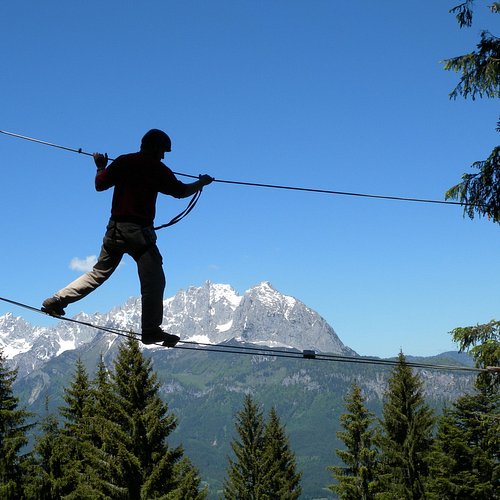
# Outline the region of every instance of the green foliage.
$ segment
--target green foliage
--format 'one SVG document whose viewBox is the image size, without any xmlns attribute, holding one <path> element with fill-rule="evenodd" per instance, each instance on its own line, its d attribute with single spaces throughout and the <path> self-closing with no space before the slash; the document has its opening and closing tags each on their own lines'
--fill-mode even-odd
<svg viewBox="0 0 500 500">
<path fill-rule="evenodd" d="M 500 97 L 500 39 L 486 31 L 482 31 L 476 51 L 444 61 L 444 68 L 461 74 L 460 81 L 450 94 L 451 99 L 459 96 L 475 98 L 479 97 L 496 98 Z M 474 162 L 472 168 L 479 169 L 479 173 L 467 173 L 462 176 L 462 181 L 448 190 L 445 195 L 446 199 L 457 200 L 464 205 L 464 213 L 472 219 L 475 215 L 486 216 L 496 223 L 500 223 L 500 146 L 496 146 L 486 160 Z M 467 0 L 450 11 L 455 14 L 461 27 L 471 27 L 473 19 L 473 0 Z M 490 7 L 493 13 L 500 13 L 500 3 L 496 2 Z M 500 132 L 500 119 L 496 129 Z"/>
<path fill-rule="evenodd" d="M 466 98 L 470 96 L 474 101 L 477 96 L 491 98 L 500 97 L 500 43 L 498 39 L 485 30 L 481 34 L 481 39 L 477 47 L 478 50 L 470 53 L 449 59 L 444 62 L 444 69 L 450 71 L 454 71 L 461 74 L 460 82 L 450 94 L 450 97 L 455 99 L 459 96 Z"/>
<path fill-rule="evenodd" d="M 168 405 L 161 400 L 159 393 L 160 386 L 156 375 L 152 369 L 150 360 L 143 357 L 137 341 L 130 339 L 121 346 L 115 364 L 112 385 L 117 398 L 123 409 L 122 415 L 127 417 L 120 423 L 127 445 L 127 449 L 136 459 L 135 463 L 131 461 L 127 462 L 133 466 L 127 472 L 126 479 L 129 498 L 178 498 L 182 492 L 190 492 L 191 498 L 203 498 L 204 492 L 198 492 L 200 481 L 197 472 L 189 462 L 183 459 L 183 450 L 180 446 L 172 448 L 166 443 L 166 439 L 177 425 L 175 417 L 168 413 Z"/>
<path fill-rule="evenodd" d="M 432 442 L 432 434 L 434 423 L 432 412 L 425 402 L 422 391 L 422 384 L 418 376 L 414 375 L 411 369 L 406 363 L 404 355 L 400 353 L 398 362 L 389 379 L 383 407 L 383 418 L 381 422 L 381 431 L 377 439 L 381 451 L 380 470 L 380 493 L 375 497 L 382 499 L 418 499 L 425 498 L 425 482 L 428 474 L 427 459 Z"/>
<path fill-rule="evenodd" d="M 284 428 L 274 407 L 269 411 L 269 420 L 265 422 L 262 412 L 251 396 L 247 394 L 245 398 L 243 408 L 236 416 L 236 429 L 240 440 L 234 440 L 231 444 L 236 460 L 229 459 L 228 476 L 224 483 L 224 498 L 238 500 L 271 500 L 276 499 L 291 500 L 299 498 L 301 491 L 300 481 L 301 474 L 297 473 L 295 456 L 289 445 L 289 441 Z"/>
<path fill-rule="evenodd" d="M 204 500 L 207 496 L 208 488 L 206 487 L 202 489 L 200 488 L 201 480 L 197 470 L 186 456 L 184 458 L 176 463 L 173 470 L 173 476 L 179 478 L 175 487 L 175 488 L 162 497 L 169 500 Z"/>
<path fill-rule="evenodd" d="M 69 435 L 73 431 L 77 432 L 81 429 L 80 424 L 86 413 L 87 408 L 90 403 L 91 394 L 90 391 L 90 381 L 85 366 L 79 358 L 76 363 L 76 367 L 73 379 L 69 387 L 64 388 L 64 400 L 66 405 L 59 408 L 61 414 L 65 419 L 65 429 Z"/>
<path fill-rule="evenodd" d="M 70 450 L 66 448 L 56 416 L 47 412 L 38 425 L 41 433 L 38 437 L 36 441 L 28 462 L 25 467 L 24 474 L 26 478 L 24 493 L 27 498 L 36 498 L 42 500 L 48 500 L 54 498 L 59 498 L 68 486 L 68 479 L 64 473 L 66 465 L 68 461 L 68 453 Z M 48 406 L 48 398 L 46 398 L 46 409 Z"/>
<path fill-rule="evenodd" d="M 466 0 L 462 3 L 450 9 L 450 13 L 455 14 L 457 20 L 461 28 L 465 26 L 469 27 L 472 25 L 473 15 L 473 6 L 474 0 Z"/>
<path fill-rule="evenodd" d="M 59 409 L 64 421 L 60 429 L 55 416 L 49 414 L 41 423 L 41 434 L 36 441 L 30 461 L 24 472 L 31 477 L 25 488 L 26 498 L 49 499 L 55 498 L 76 499 L 88 498 L 97 499 L 204 499 L 207 491 L 200 489 L 200 479 L 197 471 L 188 459 L 184 457 L 182 447 L 169 448 L 165 440 L 176 425 L 175 417 L 169 414 L 167 406 L 158 395 L 159 386 L 156 375 L 152 372 L 151 362 L 143 357 L 137 341 L 132 340 L 120 346 L 114 373 L 108 373 L 101 357 L 94 380 L 90 381 L 83 363 L 77 359 L 73 380 L 64 390 L 65 405 Z"/>
<path fill-rule="evenodd" d="M 379 395 L 385 385 L 390 369 L 386 367 L 340 363 L 329 363 L 248 356 L 230 356 L 222 353 L 202 351 L 162 350 L 143 350 L 143 355 L 151 359 L 161 385 L 161 394 L 177 417 L 178 426 L 166 439 L 174 448 L 182 444 L 185 453 L 202 473 L 203 481 L 209 484 L 211 499 L 222 495 L 222 485 L 226 472 L 228 457 L 232 452 L 230 445 L 236 434 L 232 420 L 242 406 L 242 392 L 250 390 L 254 398 L 260 402 L 266 414 L 273 405 L 285 425 L 292 447 L 296 451 L 297 467 L 303 474 L 301 478 L 302 498 L 321 498 L 333 495 L 325 491 L 325 485 L 332 481 L 326 465 L 341 465 L 337 456 L 332 459 L 332 449 L 343 447 L 336 437 L 340 416 L 345 410 L 342 397 L 351 389 L 352 380 L 357 380 L 367 400 L 366 404 L 370 411 L 380 414 L 381 406 Z M 102 470 L 110 467 L 108 476 L 99 471 L 100 478 L 113 478 L 113 483 L 101 487 L 110 489 L 124 484 L 127 476 L 136 474 L 135 468 L 141 468 L 137 458 L 127 450 L 127 436 L 122 428 L 129 416 L 122 407 L 120 398 L 111 389 L 116 401 L 96 386 L 96 379 L 100 377 L 98 368 L 90 387 L 94 400 L 100 393 L 103 407 L 109 407 L 109 414 L 101 418 L 93 401 L 92 410 L 95 424 L 90 425 L 89 434 L 94 440 L 101 436 L 104 441 L 100 453 L 106 452 L 110 455 L 96 455 L 91 467 L 97 467 L 96 461 L 102 461 Z M 76 366 L 76 354 L 69 351 L 49 362 L 42 372 L 34 373 L 30 380 L 24 379 L 16 382 L 15 389 L 25 401 L 32 393 L 33 380 L 50 379 L 50 408 L 54 411 L 61 405 L 60 396 L 63 387 L 68 385 L 68 375 Z M 429 383 L 427 400 L 432 407 L 441 409 L 443 405 L 472 387 L 474 377 L 467 373 L 445 372 L 426 372 L 425 377 L 437 377 L 439 384 Z M 89 372 L 97 365 L 99 350 L 80 350 L 82 359 Z M 113 368 L 111 362 L 117 351 L 106 351 L 107 368 L 102 369 L 103 378 L 112 386 Z M 431 361 L 438 364 L 458 364 L 463 355 L 456 358 L 418 359 L 414 361 Z M 43 396 L 29 408 L 43 416 Z M 118 493 L 108 493 L 111 498 L 119 498 Z"/>
<path fill-rule="evenodd" d="M 474 168 L 479 169 L 479 173 L 466 173 L 462 175 L 462 181 L 448 190 L 445 195 L 446 199 L 450 199 L 457 200 L 464 205 L 464 213 L 472 219 L 477 215 L 487 217 L 494 222 L 500 223 L 500 146 L 494 148 L 487 160 L 474 162 L 472 166 Z"/>
<path fill-rule="evenodd" d="M 357 383 L 353 383 L 351 390 L 345 398 L 345 405 L 347 412 L 341 415 L 340 421 L 344 431 L 337 431 L 337 437 L 345 444 L 346 450 L 337 449 L 336 453 L 342 461 L 346 467 L 335 466 L 330 468 L 337 483 L 329 486 L 330 490 L 338 494 L 340 499 L 351 500 L 370 500 L 375 498 L 376 482 L 377 450 L 373 447 L 374 431 L 372 425 L 375 419 L 374 415 L 366 408 L 365 401 L 360 387 Z"/>
<path fill-rule="evenodd" d="M 251 396 L 247 395 L 244 401 L 243 409 L 237 414 L 235 426 L 240 440 L 234 440 L 231 445 L 236 460 L 229 459 L 228 478 L 224 483 L 224 499 L 252 500 L 262 498 L 263 474 L 262 466 L 264 443 L 264 421 L 262 412 Z"/>
<path fill-rule="evenodd" d="M 500 425 L 499 394 L 491 391 L 486 385 L 473 394 L 467 394 L 457 399 L 451 409 L 446 409 L 440 421 L 433 451 L 429 459 L 431 475 L 429 483 L 429 497 L 436 500 L 471 498 L 482 500 L 499 499 L 500 495 L 497 487 L 500 476 Z"/>
<path fill-rule="evenodd" d="M 24 459 L 21 455 L 21 450 L 27 443 L 27 431 L 33 426 L 24 422 L 32 415 L 23 409 L 18 409 L 19 399 L 13 395 L 12 387 L 17 375 L 17 371 L 8 369 L 2 352 L 0 349 L 0 498 L 8 500 L 20 498 L 22 489 L 21 478 Z"/>
<path fill-rule="evenodd" d="M 484 372 L 479 374 L 476 380 L 476 392 L 459 397 L 450 409 L 446 409 L 440 421 L 433 451 L 429 460 L 431 473 L 428 486 L 429 498 L 437 500 L 471 498 L 483 500 L 500 498 L 498 483 L 500 478 L 500 386 L 498 373 Z M 470 352 L 478 368 L 485 368 L 489 366 L 498 366 L 500 362 L 500 322 L 492 321 L 486 324 L 457 328 L 452 331 L 453 340 L 459 344 L 460 350 L 466 350 Z"/>
<path fill-rule="evenodd" d="M 486 324 L 479 324 L 475 326 L 463 327 L 458 327 L 451 331 L 454 342 L 458 343 L 460 351 L 469 351 L 475 361 L 476 367 L 483 369 L 489 367 L 496 367 L 500 366 L 500 322 L 493 320 Z M 479 373 L 476 383 L 477 388 L 483 386 L 481 385 L 500 387 L 500 373 Z"/>
<path fill-rule="evenodd" d="M 290 447 L 288 437 L 277 413 L 275 407 L 271 407 L 264 433 L 264 450 L 262 458 L 262 467 L 264 471 L 263 484 L 263 497 L 271 499 L 277 498 L 285 500 L 293 500 L 299 498 L 302 490 L 300 484 L 301 474 L 296 471 L 296 461 L 295 456 Z"/>
<path fill-rule="evenodd" d="M 473 100 L 477 97 L 500 97 L 500 39 L 485 31 L 481 31 L 480 41 L 477 46 L 478 50 L 464 55 L 445 60 L 444 65 L 445 70 L 449 70 L 461 73 L 461 79 L 459 83 L 451 93 L 450 97 L 455 98 L 460 95 L 466 98 L 470 96 Z M 453 8 L 449 11 L 455 14 L 460 27 L 471 27 L 473 20 L 473 0 L 467 0 Z M 500 13 L 500 3 L 496 2 L 489 7 L 492 13 Z"/>
</svg>

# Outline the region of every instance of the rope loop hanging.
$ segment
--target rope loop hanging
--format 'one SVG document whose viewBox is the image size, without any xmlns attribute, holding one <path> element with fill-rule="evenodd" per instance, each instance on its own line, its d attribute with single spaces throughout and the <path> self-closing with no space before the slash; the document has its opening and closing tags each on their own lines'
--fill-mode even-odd
<svg viewBox="0 0 500 500">
<path fill-rule="evenodd" d="M 200 189 L 194 194 L 189 202 L 187 207 L 180 213 L 173 218 L 167 223 L 154 227 L 154 230 L 158 230 L 169 227 L 179 222 L 189 214 L 193 209 L 196 205 L 201 195 L 202 190 Z"/>
</svg>

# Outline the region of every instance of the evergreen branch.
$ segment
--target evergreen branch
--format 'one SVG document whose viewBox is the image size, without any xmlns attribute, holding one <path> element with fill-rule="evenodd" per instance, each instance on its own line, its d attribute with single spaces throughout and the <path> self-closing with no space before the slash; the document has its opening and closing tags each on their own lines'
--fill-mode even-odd
<svg viewBox="0 0 500 500">
<path fill-rule="evenodd" d="M 475 101 L 476 96 L 483 97 L 496 98 L 500 97 L 500 40 L 486 31 L 481 32 L 481 40 L 477 46 L 479 50 L 464 55 L 455 57 L 444 61 L 444 69 L 448 71 L 454 71 L 462 74 L 460 81 L 450 94 L 450 98 L 456 99 L 460 95 L 466 98 L 469 96 Z"/>
<path fill-rule="evenodd" d="M 469 28 L 472 24 L 473 16 L 473 6 L 474 0 L 466 0 L 465 2 L 456 6 L 449 10 L 450 13 L 454 14 L 461 28 L 465 26 Z"/>
<path fill-rule="evenodd" d="M 476 214 L 480 216 L 486 216 L 495 222 L 500 223 L 500 146 L 497 146 L 486 160 L 473 163 L 473 167 L 479 169 L 479 173 L 473 174 L 467 173 L 462 176 L 462 181 L 458 184 L 450 188 L 445 194 L 445 199 L 452 199 L 461 202 L 464 206 L 464 213 L 473 219 Z"/>
<path fill-rule="evenodd" d="M 488 323 L 465 327 L 457 327 L 450 332 L 454 342 L 458 343 L 460 351 L 465 351 L 470 353 L 474 360 L 477 367 L 498 366 L 500 362 L 500 322 L 493 320 Z M 478 378 L 476 382 L 476 387 L 486 386 L 491 387 L 500 386 L 500 378 L 496 374 L 486 373 L 482 373 Z"/>
</svg>

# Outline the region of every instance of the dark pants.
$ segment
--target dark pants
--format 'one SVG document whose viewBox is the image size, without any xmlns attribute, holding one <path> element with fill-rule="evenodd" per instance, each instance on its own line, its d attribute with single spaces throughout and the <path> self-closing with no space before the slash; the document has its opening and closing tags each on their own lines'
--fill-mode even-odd
<svg viewBox="0 0 500 500">
<path fill-rule="evenodd" d="M 55 296 L 61 299 L 63 306 L 80 300 L 98 287 L 112 275 L 126 252 L 136 260 L 141 287 L 142 307 L 142 330 L 156 328 L 162 324 L 163 316 L 163 297 L 165 286 L 165 277 L 162 264 L 163 260 L 156 243 L 156 235 L 152 227 L 143 227 L 137 224 L 111 221 L 108 225 L 99 257 L 92 270 L 83 275 L 55 294 Z"/>
</svg>

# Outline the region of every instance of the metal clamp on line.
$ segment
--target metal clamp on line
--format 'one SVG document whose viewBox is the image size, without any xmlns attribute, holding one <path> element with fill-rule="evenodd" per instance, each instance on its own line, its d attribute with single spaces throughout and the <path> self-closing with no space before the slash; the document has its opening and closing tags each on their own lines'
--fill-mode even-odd
<svg viewBox="0 0 500 500">
<path fill-rule="evenodd" d="M 303 354 L 303 358 L 308 359 L 316 359 L 316 354 L 314 350 L 303 350 L 302 353 Z"/>
</svg>

